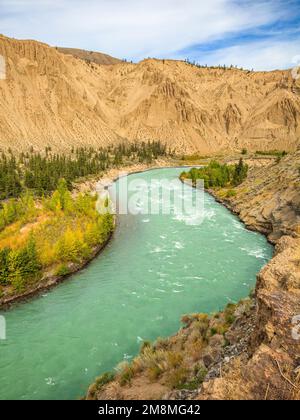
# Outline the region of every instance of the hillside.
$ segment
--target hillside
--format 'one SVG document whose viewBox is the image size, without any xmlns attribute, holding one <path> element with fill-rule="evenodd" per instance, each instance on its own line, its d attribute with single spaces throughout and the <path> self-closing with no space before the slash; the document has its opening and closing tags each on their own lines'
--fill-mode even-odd
<svg viewBox="0 0 300 420">
<path fill-rule="evenodd" d="M 111 65 L 121 63 L 121 60 L 110 56 L 106 54 L 92 51 L 88 51 L 80 49 L 68 48 L 57 47 L 57 50 L 62 53 L 71 55 L 76 58 L 78 58 L 85 61 L 89 63 L 95 63 L 101 65 Z"/>
<path fill-rule="evenodd" d="M 120 62 L 112 66 L 98 64 L 81 60 L 36 41 L 20 41 L 0 36 L 0 54 L 5 57 L 7 66 L 7 79 L 0 81 L 0 143 L 2 148 L 25 150 L 32 145 L 36 149 L 43 149 L 47 145 L 51 145 L 53 149 L 66 150 L 73 146 L 87 145 L 98 146 L 124 141 L 160 139 L 180 153 L 191 153 L 195 151 L 210 153 L 246 148 L 254 150 L 261 149 L 294 149 L 299 142 L 300 96 L 289 71 L 253 72 L 230 69 L 199 68 L 180 61 L 147 59 L 137 64 Z"/>
</svg>

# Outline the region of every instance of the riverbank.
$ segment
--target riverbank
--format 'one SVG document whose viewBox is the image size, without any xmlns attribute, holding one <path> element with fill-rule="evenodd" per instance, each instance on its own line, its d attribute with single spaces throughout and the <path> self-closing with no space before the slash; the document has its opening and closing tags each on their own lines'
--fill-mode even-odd
<svg viewBox="0 0 300 420">
<path fill-rule="evenodd" d="M 97 256 L 109 241 L 113 233 L 115 224 L 114 216 L 110 214 L 99 214 L 96 209 L 97 197 L 90 194 L 77 194 L 72 197 L 67 188 L 63 179 L 52 195 L 39 201 L 35 201 L 31 195 L 6 205 L 3 210 L 18 209 L 17 217 L 1 231 L 0 238 L 1 277 L 0 286 L 0 309 L 7 309 L 13 304 L 32 297 L 51 288 L 84 267 Z"/>
<path fill-rule="evenodd" d="M 135 163 L 118 168 L 112 168 L 107 171 L 103 173 L 101 177 L 93 177 L 89 180 L 87 180 L 78 183 L 74 183 L 74 188 L 75 194 L 87 192 L 96 191 L 97 183 L 104 180 L 108 184 L 113 182 L 117 180 L 121 176 L 143 172 L 156 169 L 172 167 L 178 167 L 178 161 L 176 160 L 165 158 L 167 159 L 157 159 L 154 164 Z"/>
<path fill-rule="evenodd" d="M 46 270 L 38 281 L 20 292 L 14 291 L 8 296 L 0 296 L 0 310 L 8 310 L 13 305 L 17 303 L 22 302 L 35 297 L 48 290 L 54 287 L 58 284 L 64 281 L 84 268 L 96 258 L 109 242 L 113 234 L 113 230 L 103 244 L 101 243 L 94 246 L 88 256 L 78 263 L 71 263 L 67 264 L 66 274 L 58 274 L 53 270 Z M 87 180 L 82 180 L 78 182 L 74 182 L 74 188 L 72 193 L 72 197 L 75 198 L 80 194 L 95 194 L 97 190 L 97 183 L 101 180 L 105 179 L 107 183 L 111 183 L 118 179 L 121 174 L 130 174 L 142 172 L 146 170 L 158 169 L 164 167 L 169 167 L 176 166 L 176 162 L 170 159 L 157 159 L 154 164 L 135 163 L 121 168 L 111 168 L 99 177 L 91 177 Z M 37 227 L 37 222 L 23 224 L 20 229 L 23 232 Z M 114 219 L 114 224 L 116 224 L 116 219 Z"/>
<path fill-rule="evenodd" d="M 130 365 L 125 366 L 115 377 L 105 378 L 101 377 L 89 388 L 87 399 L 141 399 L 145 398 L 178 399 L 299 399 L 300 375 L 300 340 L 295 319 L 300 313 L 300 262 L 299 215 L 300 202 L 299 195 L 299 178 L 300 152 L 264 167 L 251 168 L 247 180 L 235 189 L 235 196 L 228 198 L 224 189 L 211 191 L 215 198 L 240 217 L 248 228 L 265 234 L 272 243 L 276 245 L 274 258 L 259 272 L 254 296 L 214 316 L 208 318 L 200 314 L 193 315 L 184 319 L 186 325 L 178 334 L 165 340 L 161 340 L 142 350 L 140 356 Z M 160 373 L 160 363 L 167 364 L 167 371 L 174 376 L 171 382 L 166 380 L 166 376 Z M 152 372 L 149 377 L 149 365 L 139 363 L 145 359 L 156 362 L 151 365 Z M 190 366 L 188 371 L 180 369 L 183 361 Z M 195 350 L 191 356 L 191 349 Z"/>
<path fill-rule="evenodd" d="M 299 175 L 300 153 L 298 152 L 264 168 L 258 168 L 251 170 L 247 179 L 243 184 L 235 189 L 236 197 L 224 198 L 224 190 L 211 191 L 215 198 L 237 214 L 249 229 L 263 233 L 275 246 L 275 253 L 273 258 L 258 275 L 255 293 L 256 309 L 253 328 L 247 348 L 248 357 L 243 354 L 234 360 L 227 374 L 212 381 L 207 381 L 200 391 L 198 397 L 205 399 L 223 399 L 229 387 L 237 397 L 249 399 L 299 399 L 300 380 L 299 369 L 300 339 L 297 328 L 296 318 L 300 313 L 300 287 L 299 252 L 300 246 L 299 229 L 300 223 L 299 202 Z M 233 325 L 232 332 L 236 330 Z"/>
<path fill-rule="evenodd" d="M 37 285 L 35 285 L 27 290 L 4 299 L 0 299 L 0 310 L 6 310 L 10 309 L 13 305 L 18 303 L 27 301 L 32 298 L 34 298 L 47 291 L 51 289 L 71 276 L 75 274 L 89 265 L 101 252 L 109 242 L 113 235 L 113 230 L 105 242 L 93 248 L 91 255 L 86 259 L 79 263 L 68 264 L 68 273 L 64 275 L 46 274 L 44 275 Z"/>
</svg>

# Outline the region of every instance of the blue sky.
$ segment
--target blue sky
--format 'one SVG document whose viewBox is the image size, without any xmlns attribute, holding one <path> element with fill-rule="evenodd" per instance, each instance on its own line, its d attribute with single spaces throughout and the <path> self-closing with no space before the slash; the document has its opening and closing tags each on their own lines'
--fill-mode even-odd
<svg viewBox="0 0 300 420">
<path fill-rule="evenodd" d="M 296 56 L 300 56 L 300 0 L 135 0 L 0 0 L 0 34 L 22 39 L 36 39 L 54 46 L 64 46 L 104 52 L 120 58 L 126 58 L 136 61 L 149 57 L 184 59 L 189 58 L 203 64 L 231 64 L 261 70 L 293 67 Z"/>
</svg>

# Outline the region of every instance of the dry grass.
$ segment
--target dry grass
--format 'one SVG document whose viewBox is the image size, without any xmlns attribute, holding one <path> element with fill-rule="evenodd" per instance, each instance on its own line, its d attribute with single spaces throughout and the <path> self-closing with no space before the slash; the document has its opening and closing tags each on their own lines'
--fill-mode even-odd
<svg viewBox="0 0 300 420">
<path fill-rule="evenodd" d="M 295 376 L 294 383 L 297 388 L 293 389 L 292 394 L 291 400 L 300 400 L 300 365 L 296 370 Z"/>
<path fill-rule="evenodd" d="M 241 308 L 241 305 L 228 304 L 224 311 L 210 316 L 206 314 L 196 313 L 188 315 L 184 315 L 181 320 L 184 325 L 177 335 L 169 338 L 160 338 L 154 343 L 144 342 L 141 348 L 140 353 L 130 364 L 126 362 L 121 363 L 118 367 L 118 372 L 116 376 L 116 384 L 120 386 L 129 385 L 128 389 L 133 389 L 138 388 L 139 380 L 143 378 L 149 381 L 149 383 L 167 387 L 170 391 L 176 389 L 195 390 L 199 389 L 207 374 L 207 370 L 202 359 L 208 346 L 212 337 L 216 334 L 224 335 L 234 321 L 237 307 Z M 230 378 L 225 390 L 226 398 L 233 399 L 239 389 L 241 377 L 238 367 L 235 367 L 231 372 L 223 372 Z M 219 340 L 215 340 L 218 344 L 220 352 L 222 350 L 222 344 Z"/>
</svg>

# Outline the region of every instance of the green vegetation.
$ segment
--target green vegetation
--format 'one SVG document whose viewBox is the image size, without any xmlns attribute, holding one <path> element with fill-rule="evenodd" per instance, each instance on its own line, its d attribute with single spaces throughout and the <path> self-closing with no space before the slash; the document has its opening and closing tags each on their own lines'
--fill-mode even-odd
<svg viewBox="0 0 300 420">
<path fill-rule="evenodd" d="M 228 190 L 226 194 L 226 198 L 228 198 L 235 197 L 237 194 L 235 190 L 231 189 L 229 190 Z"/>
<path fill-rule="evenodd" d="M 2 294 L 8 287 L 11 292 L 24 290 L 41 278 L 43 272 L 49 272 L 61 276 L 70 274 L 70 264 L 79 264 L 90 258 L 96 246 L 103 244 L 108 238 L 113 229 L 113 217 L 110 213 L 99 214 L 96 209 L 97 196 L 92 196 L 88 194 L 80 194 L 74 197 L 69 193 L 66 179 L 60 179 L 56 190 L 48 197 L 35 202 L 32 195 L 27 192 L 18 199 L 12 199 L 7 201 L 0 212 L 0 290 Z"/>
<path fill-rule="evenodd" d="M 276 158 L 276 162 L 277 164 L 280 163 L 281 159 L 287 155 L 288 153 L 285 151 L 271 150 L 273 151 L 256 151 L 256 155 L 259 156 L 275 157 Z"/>
<path fill-rule="evenodd" d="M 134 376 L 134 370 L 130 364 L 126 362 L 123 362 L 119 368 L 120 369 L 119 382 L 121 386 L 125 386 L 126 384 L 130 383 L 132 379 Z"/>
<path fill-rule="evenodd" d="M 137 162 L 149 164 L 160 156 L 167 156 L 167 151 L 166 146 L 159 141 L 123 144 L 95 150 L 90 148 L 80 148 L 72 151 L 68 155 L 52 153 L 50 147 L 46 148 L 44 154 L 36 153 L 32 150 L 27 153 L 21 153 L 16 159 L 10 150 L 7 156 L 3 153 L 0 159 L 0 200 L 19 197 L 27 189 L 33 191 L 35 195 L 39 196 L 48 195 L 56 189 L 60 178 L 64 178 L 67 183 L 68 189 L 72 189 L 72 181 L 90 175 L 100 174 L 107 169 L 114 167 L 118 167 L 128 162 Z"/>
<path fill-rule="evenodd" d="M 73 181 L 92 175 L 100 175 L 109 168 L 116 168 L 133 162 L 150 163 L 160 156 L 167 156 L 166 146 L 157 141 L 139 143 L 121 144 L 95 150 L 91 148 L 72 149 L 68 155 L 52 153 L 51 148 L 47 146 L 44 153 L 37 153 L 32 149 L 27 153 L 21 153 L 18 157 L 14 156 L 11 150 L 0 156 L 0 295 L 13 295 L 30 287 L 42 278 L 43 273 L 59 276 L 64 276 L 72 272 L 72 264 L 78 265 L 92 257 L 95 248 L 106 242 L 113 228 L 113 217 L 110 213 L 100 214 L 96 211 L 97 197 L 82 193 L 73 198 L 70 193 Z M 109 208 L 108 198 L 103 203 L 104 207 Z"/>
<path fill-rule="evenodd" d="M 102 387 L 110 382 L 114 379 L 115 376 L 116 375 L 111 372 L 106 372 L 99 377 L 96 380 L 97 389 L 101 389 Z"/>
<path fill-rule="evenodd" d="M 36 213 L 36 211 L 33 196 L 28 192 L 24 192 L 26 193 L 22 193 L 19 200 L 12 199 L 3 203 L 0 202 L 0 231 L 10 224 L 17 220 L 21 219 L 25 223 L 29 219 L 33 217 Z"/>
<path fill-rule="evenodd" d="M 169 373 L 166 383 L 172 389 L 184 389 L 185 387 L 186 382 L 188 379 L 189 373 L 188 369 L 187 369 L 183 367 L 178 367 Z"/>
<path fill-rule="evenodd" d="M 68 276 L 66 275 L 70 274 L 70 269 L 66 264 L 62 264 L 57 268 L 56 273 L 56 275 L 59 276 Z"/>
<path fill-rule="evenodd" d="M 224 64 L 224 65 L 209 66 L 206 64 L 204 65 L 199 63 L 195 61 L 191 61 L 188 57 L 184 62 L 188 65 L 199 68 L 217 69 L 222 70 L 237 70 L 245 71 L 248 73 L 255 71 L 252 69 L 251 71 L 243 68 L 244 67 L 239 68 L 235 65 L 232 65 L 228 66 Z"/>
<path fill-rule="evenodd" d="M 34 278 L 38 275 L 41 265 L 37 254 L 35 240 L 31 237 L 25 247 L 15 250 L 9 248 L 5 248 L 0 251 L 0 285 L 6 285 L 10 284 L 18 291 L 23 289 L 27 279 Z"/>
<path fill-rule="evenodd" d="M 259 156 L 268 156 L 279 157 L 281 158 L 287 155 L 288 153 L 285 151 L 272 150 L 270 151 L 256 151 L 255 154 Z"/>
<path fill-rule="evenodd" d="M 235 320 L 235 318 L 234 314 L 236 309 L 236 305 L 234 304 L 229 303 L 226 307 L 224 313 L 224 317 L 226 325 L 226 326 L 230 326 Z"/>
<path fill-rule="evenodd" d="M 94 399 L 98 390 L 99 392 L 103 387 L 115 379 L 115 374 L 111 372 L 105 372 L 105 373 L 100 376 L 101 377 L 96 378 L 95 382 L 89 389 L 89 391 L 90 399 Z"/>
<path fill-rule="evenodd" d="M 20 168 L 14 156 L 12 155 L 8 158 L 3 154 L 0 160 L 0 200 L 6 198 L 19 196 L 22 190 Z"/>
<path fill-rule="evenodd" d="M 188 381 L 184 383 L 179 385 L 179 389 L 194 390 L 199 389 L 205 378 L 208 372 L 206 368 L 201 365 L 196 364 L 194 368 L 193 376 L 192 378 L 187 380 Z"/>
<path fill-rule="evenodd" d="M 183 155 L 181 158 L 182 161 L 188 161 L 199 160 L 204 157 L 202 157 L 198 154 L 194 154 L 190 155 Z"/>
<path fill-rule="evenodd" d="M 201 168 L 193 168 L 187 172 L 182 172 L 179 179 L 190 179 L 195 186 L 198 179 L 203 179 L 205 188 L 223 187 L 237 186 L 242 183 L 247 176 L 248 170 L 248 165 L 244 164 L 243 159 L 240 159 L 239 163 L 234 165 L 221 164 L 215 161 L 211 161 L 209 165 Z"/>
</svg>

